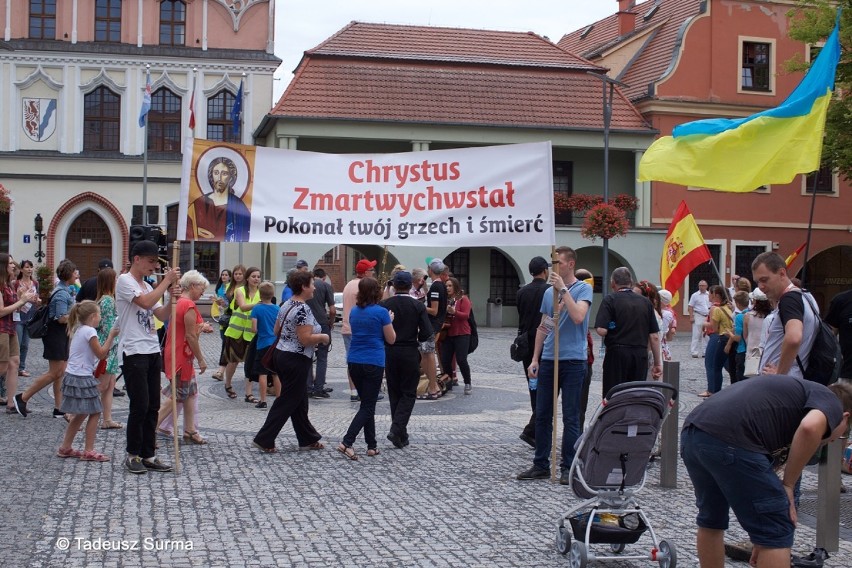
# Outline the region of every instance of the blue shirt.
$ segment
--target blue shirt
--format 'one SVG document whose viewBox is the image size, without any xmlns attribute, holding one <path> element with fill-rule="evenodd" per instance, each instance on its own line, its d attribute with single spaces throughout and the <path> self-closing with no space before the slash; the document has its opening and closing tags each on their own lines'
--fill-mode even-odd
<svg viewBox="0 0 852 568">
<path fill-rule="evenodd" d="M 257 349 L 259 350 L 267 347 L 271 345 L 275 342 L 276 336 L 274 333 L 274 327 L 279 310 L 277 306 L 273 304 L 266 304 L 262 303 L 254 306 L 251 312 L 251 318 L 257 320 Z"/>
<path fill-rule="evenodd" d="M 734 334 L 740 336 L 740 341 L 738 342 L 737 349 L 736 353 L 746 353 L 746 341 L 743 337 L 744 316 L 749 310 L 747 309 L 739 313 L 735 314 L 734 321 Z"/>
<path fill-rule="evenodd" d="M 566 310 L 561 310 L 559 318 L 559 360 L 587 360 L 587 335 L 590 314 L 588 309 L 583 320 L 580 324 L 574 324 Z M 568 290 L 575 302 L 585 301 L 591 306 L 593 299 L 593 291 L 590 285 L 582 281 L 576 281 Z M 541 360 L 554 360 L 554 342 L 555 332 L 550 332 L 545 339 L 541 356 Z M 549 286 L 543 295 L 540 313 L 552 316 L 553 312 L 553 293 L 552 286 Z"/>
<path fill-rule="evenodd" d="M 391 324 L 390 316 L 387 309 L 377 304 L 373 304 L 362 308 L 354 305 L 349 316 L 349 320 L 352 331 L 351 341 L 348 353 L 347 363 L 357 363 L 374 365 L 380 367 L 385 367 L 384 326 Z"/>
</svg>

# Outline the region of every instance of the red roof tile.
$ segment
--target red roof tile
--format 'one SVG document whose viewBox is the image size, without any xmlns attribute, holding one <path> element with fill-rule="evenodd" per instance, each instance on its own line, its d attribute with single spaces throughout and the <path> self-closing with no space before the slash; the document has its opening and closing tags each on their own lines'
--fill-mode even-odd
<svg viewBox="0 0 852 568">
<path fill-rule="evenodd" d="M 524 33 L 501 31 L 352 22 L 315 48 L 304 53 L 313 57 L 326 55 L 375 59 L 416 60 L 519 66 L 546 67 L 599 71 L 599 67 L 558 47 L 551 42 L 531 32 Z"/>
<path fill-rule="evenodd" d="M 664 77 L 677 55 L 677 48 L 682 38 L 683 23 L 700 14 L 702 0 L 649 0 L 634 7 L 635 17 L 635 28 L 633 32 L 623 37 L 619 37 L 618 32 L 617 14 L 614 14 L 589 26 L 567 33 L 557 44 L 564 49 L 588 58 L 593 61 L 604 51 L 631 39 L 655 26 L 660 26 L 641 41 L 645 42 L 638 55 L 621 73 L 618 78 L 629 86 L 623 90 L 631 100 L 635 101 L 649 96 L 649 84 L 654 83 Z M 655 6 L 659 8 L 646 20 L 645 17 Z"/>
<path fill-rule="evenodd" d="M 588 70 L 603 71 L 600 67 L 593 65 L 534 34 L 443 28 L 365 24 L 354 22 L 312 50 L 306 51 L 291 83 L 271 112 L 271 116 L 347 120 L 382 121 L 557 129 L 595 130 L 603 128 L 600 80 L 587 74 Z M 640 114 L 620 92 L 616 91 L 611 128 L 615 130 L 653 132 Z"/>
</svg>

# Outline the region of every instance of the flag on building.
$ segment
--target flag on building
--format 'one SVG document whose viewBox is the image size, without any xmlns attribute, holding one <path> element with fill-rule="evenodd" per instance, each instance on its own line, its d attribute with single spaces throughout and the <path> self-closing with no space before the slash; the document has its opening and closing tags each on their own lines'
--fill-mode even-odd
<svg viewBox="0 0 852 568">
<path fill-rule="evenodd" d="M 194 131 L 195 125 L 194 105 L 195 91 L 195 80 L 193 80 L 193 84 L 191 93 L 191 97 L 189 105 L 189 122 L 188 124 L 190 129 Z"/>
<path fill-rule="evenodd" d="M 673 136 L 661 137 L 650 146 L 640 161 L 638 179 L 644 182 L 653 180 L 729 192 L 750 192 L 764 185 L 790 183 L 797 174 L 819 170 L 826 114 L 834 86 L 835 71 L 840 57 L 839 17 L 837 24 L 815 61 L 799 85 L 780 106 L 740 119 L 710 119 L 691 122 L 674 127 Z"/>
<path fill-rule="evenodd" d="M 661 263 L 661 285 L 672 294 L 672 307 L 679 302 L 679 290 L 686 278 L 693 269 L 708 261 L 712 258 L 692 214 L 683 200 L 679 206 L 668 230 L 663 249 Z"/>
<path fill-rule="evenodd" d="M 789 268 L 795 260 L 802 252 L 805 248 L 807 244 L 807 241 L 800 245 L 797 249 L 788 256 L 785 261 L 787 267 Z"/>
<path fill-rule="evenodd" d="M 144 127 L 146 123 L 146 119 L 151 107 L 151 94 L 150 73 L 146 73 L 146 85 L 138 121 L 140 127 Z"/>
<path fill-rule="evenodd" d="M 242 79 L 240 85 L 231 113 L 231 117 L 233 124 L 233 135 L 236 136 L 240 133 L 242 107 L 243 91 L 243 82 Z"/>
</svg>

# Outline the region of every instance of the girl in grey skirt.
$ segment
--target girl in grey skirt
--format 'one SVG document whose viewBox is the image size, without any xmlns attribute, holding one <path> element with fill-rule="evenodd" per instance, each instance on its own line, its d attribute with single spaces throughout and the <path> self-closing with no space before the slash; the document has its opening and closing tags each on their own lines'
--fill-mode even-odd
<svg viewBox="0 0 852 568">
<path fill-rule="evenodd" d="M 61 446 L 57 452 L 57 456 L 63 458 L 78 458 L 83 461 L 92 461 L 103 462 L 110 461 L 109 457 L 94 450 L 94 441 L 102 408 L 99 390 L 99 380 L 92 375 L 100 359 L 106 358 L 119 331 L 118 327 L 113 327 L 103 345 L 99 342 L 96 329 L 101 319 L 100 308 L 96 302 L 86 300 L 74 305 L 70 310 L 67 325 L 71 339 L 67 366 L 62 385 L 62 400 L 61 411 L 73 416 L 70 420 Z M 72 447 L 73 440 L 87 416 L 84 451 L 77 450 Z"/>
</svg>

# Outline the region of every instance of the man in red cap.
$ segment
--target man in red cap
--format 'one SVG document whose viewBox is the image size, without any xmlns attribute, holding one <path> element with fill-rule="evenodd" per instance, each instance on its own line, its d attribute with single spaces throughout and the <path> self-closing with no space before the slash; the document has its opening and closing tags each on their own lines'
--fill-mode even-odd
<svg viewBox="0 0 852 568">
<path fill-rule="evenodd" d="M 345 351 L 348 356 L 349 347 L 351 342 L 352 332 L 349 321 L 349 316 L 352 309 L 355 304 L 358 291 L 358 281 L 365 276 L 371 277 L 375 277 L 375 268 L 377 261 L 373 260 L 361 259 L 356 263 L 355 270 L 356 276 L 346 284 L 343 290 L 343 315 L 341 333 L 344 343 Z M 359 400 L 358 394 L 350 377 L 349 379 L 350 395 L 350 400 L 354 402 Z"/>
</svg>

